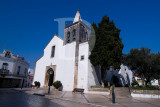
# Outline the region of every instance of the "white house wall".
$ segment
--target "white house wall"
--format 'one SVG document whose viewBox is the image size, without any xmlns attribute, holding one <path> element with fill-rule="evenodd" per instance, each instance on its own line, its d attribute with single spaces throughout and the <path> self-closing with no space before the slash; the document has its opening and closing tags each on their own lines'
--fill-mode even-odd
<svg viewBox="0 0 160 107">
<path fill-rule="evenodd" d="M 6 60 L 6 59 L 1 58 L 0 63 L 0 70 L 2 68 L 3 64 L 4 63 L 8 63 L 8 67 L 9 73 L 13 73 L 13 68 L 14 60 L 10 59 Z"/>
</svg>

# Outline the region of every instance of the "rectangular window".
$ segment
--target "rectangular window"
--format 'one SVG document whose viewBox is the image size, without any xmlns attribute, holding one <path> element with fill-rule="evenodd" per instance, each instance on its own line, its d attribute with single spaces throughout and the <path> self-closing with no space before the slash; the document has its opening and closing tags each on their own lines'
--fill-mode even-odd
<svg viewBox="0 0 160 107">
<path fill-rule="evenodd" d="M 2 68 L 2 69 L 7 70 L 8 70 L 8 63 L 3 63 Z"/>
<path fill-rule="evenodd" d="M 27 68 L 25 68 L 24 74 L 26 77 L 27 74 L 27 70 L 28 72 Z"/>
<path fill-rule="evenodd" d="M 84 55 L 81 56 L 81 61 L 84 60 Z"/>
<path fill-rule="evenodd" d="M 22 67 L 18 66 L 17 75 L 21 74 L 20 73 L 20 68 Z"/>
<path fill-rule="evenodd" d="M 55 46 L 52 46 L 51 57 L 54 57 L 55 53 Z"/>
</svg>

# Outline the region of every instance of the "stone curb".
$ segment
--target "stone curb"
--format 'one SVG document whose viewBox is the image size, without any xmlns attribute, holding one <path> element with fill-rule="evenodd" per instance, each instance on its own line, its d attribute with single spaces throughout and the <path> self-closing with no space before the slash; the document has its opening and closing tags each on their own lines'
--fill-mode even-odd
<svg viewBox="0 0 160 107">
<path fill-rule="evenodd" d="M 153 98 L 160 99 L 160 95 L 150 94 L 137 94 L 131 93 L 131 95 L 134 99 L 134 97 L 137 98 Z"/>
</svg>

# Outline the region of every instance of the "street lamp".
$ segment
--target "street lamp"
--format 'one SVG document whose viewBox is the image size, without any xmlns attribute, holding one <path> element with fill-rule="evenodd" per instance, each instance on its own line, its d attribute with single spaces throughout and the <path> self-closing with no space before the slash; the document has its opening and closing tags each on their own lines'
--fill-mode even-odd
<svg viewBox="0 0 160 107">
<path fill-rule="evenodd" d="M 53 78 L 54 72 L 52 68 L 51 67 L 48 71 L 49 77 L 49 81 L 48 86 L 49 86 L 48 90 L 48 94 L 50 94 L 50 86 L 52 86 L 53 82 Z"/>
</svg>

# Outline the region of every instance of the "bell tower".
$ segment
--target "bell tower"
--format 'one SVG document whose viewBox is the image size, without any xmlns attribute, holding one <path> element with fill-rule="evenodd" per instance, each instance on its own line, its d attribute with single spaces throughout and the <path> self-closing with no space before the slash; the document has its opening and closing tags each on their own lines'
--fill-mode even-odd
<svg viewBox="0 0 160 107">
<path fill-rule="evenodd" d="M 74 19 L 73 24 L 69 25 L 65 25 L 67 26 L 63 29 L 65 30 L 64 33 L 64 45 L 66 45 L 66 44 L 74 42 L 74 41 L 80 43 L 88 41 L 88 39 L 89 27 L 85 24 L 83 23 L 80 15 L 79 9 L 78 9 Z"/>
</svg>

